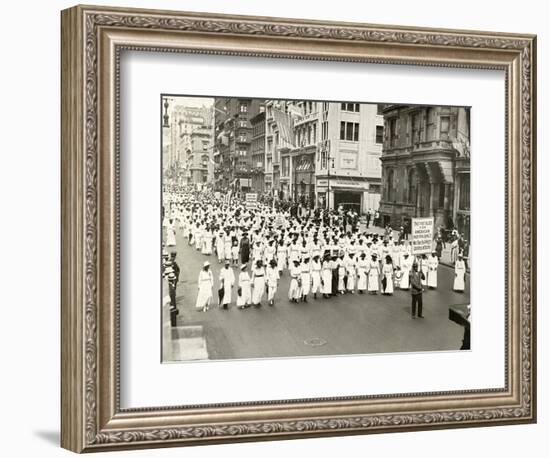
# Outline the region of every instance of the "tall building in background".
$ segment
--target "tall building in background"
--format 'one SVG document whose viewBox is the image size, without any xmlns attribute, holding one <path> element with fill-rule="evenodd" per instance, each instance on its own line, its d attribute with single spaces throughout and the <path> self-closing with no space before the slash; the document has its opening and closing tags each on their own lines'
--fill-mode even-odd
<svg viewBox="0 0 550 458">
<path fill-rule="evenodd" d="M 252 131 L 251 119 L 263 110 L 264 101 L 260 99 L 220 97 L 215 99 L 214 106 L 215 128 L 215 147 L 216 152 L 214 156 L 215 166 L 215 189 L 222 190 L 229 189 L 246 192 L 252 190 L 252 157 L 251 153 Z"/>
<path fill-rule="evenodd" d="M 290 152 L 295 146 L 294 142 L 293 119 L 290 113 L 296 106 L 295 101 L 285 100 L 269 100 L 265 102 L 266 122 L 266 154 L 267 160 L 271 162 L 268 166 L 266 173 L 271 173 L 272 189 L 275 197 L 279 199 L 291 199 Z"/>
<path fill-rule="evenodd" d="M 383 186 L 380 210 L 382 221 L 394 225 L 404 225 L 409 223 L 412 217 L 435 216 L 435 227 L 455 228 L 469 235 L 470 224 L 470 108 L 456 107 L 389 105 L 383 110 L 385 127 L 384 147 L 382 158 L 382 180 Z"/>
<path fill-rule="evenodd" d="M 272 176 L 271 167 L 271 158 L 266 158 L 266 136 L 265 134 L 266 130 L 265 109 L 263 109 L 250 120 L 252 132 L 250 153 L 251 151 L 252 183 L 252 191 L 259 193 L 270 192 L 271 188 L 271 180 Z"/>
<path fill-rule="evenodd" d="M 190 145 L 188 157 L 188 168 L 190 175 L 190 183 L 201 189 L 213 180 L 213 169 L 211 164 L 212 158 L 212 131 L 211 126 L 206 125 L 195 128 L 190 135 Z"/>
<path fill-rule="evenodd" d="M 186 97 L 167 97 L 169 113 L 167 119 L 168 123 L 163 130 L 163 173 L 176 184 L 183 185 L 189 185 L 203 183 L 202 172 L 197 171 L 203 154 L 211 155 L 213 151 L 202 151 L 202 146 L 198 146 L 197 141 L 193 141 L 194 133 L 200 131 L 204 141 L 212 142 L 212 108 L 207 105 L 208 100 L 205 99 L 205 105 L 198 107 L 186 105 Z M 208 169 L 203 173 L 208 175 Z"/>
</svg>

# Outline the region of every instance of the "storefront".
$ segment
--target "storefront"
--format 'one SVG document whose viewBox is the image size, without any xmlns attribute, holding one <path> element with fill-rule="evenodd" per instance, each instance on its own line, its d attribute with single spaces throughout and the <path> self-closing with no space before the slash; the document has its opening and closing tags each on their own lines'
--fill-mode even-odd
<svg viewBox="0 0 550 458">
<path fill-rule="evenodd" d="M 315 202 L 315 179 L 314 154 L 309 155 L 304 155 L 295 157 L 294 160 L 295 167 L 293 171 L 293 197 L 294 201 L 299 202 L 304 205 L 314 206 Z"/>
<path fill-rule="evenodd" d="M 331 177 L 323 178 L 317 179 L 316 200 L 318 205 L 325 209 L 328 203 L 328 208 L 335 209 L 341 206 L 345 209 L 353 210 L 360 214 L 364 213 L 368 209 L 367 204 L 372 203 L 373 205 L 379 201 L 379 194 L 373 195 L 369 193 L 369 182 L 365 178 Z"/>
</svg>

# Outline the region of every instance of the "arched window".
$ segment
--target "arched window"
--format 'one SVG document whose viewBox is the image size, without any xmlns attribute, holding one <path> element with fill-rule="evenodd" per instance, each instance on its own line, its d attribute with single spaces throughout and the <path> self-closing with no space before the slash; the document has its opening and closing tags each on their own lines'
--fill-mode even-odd
<svg viewBox="0 0 550 458">
<path fill-rule="evenodd" d="M 409 169 L 408 176 L 408 202 L 412 204 L 416 204 L 417 188 L 417 176 L 416 169 L 414 166 Z"/>
<path fill-rule="evenodd" d="M 394 177 L 394 173 L 393 169 L 389 169 L 387 173 L 386 188 L 386 192 L 387 200 L 390 201 L 390 202 L 394 200 L 394 183 L 393 185 Z"/>
</svg>

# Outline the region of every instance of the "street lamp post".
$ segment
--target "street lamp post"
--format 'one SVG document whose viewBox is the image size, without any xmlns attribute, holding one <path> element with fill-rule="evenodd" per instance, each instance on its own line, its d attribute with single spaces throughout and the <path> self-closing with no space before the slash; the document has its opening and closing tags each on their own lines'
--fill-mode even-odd
<svg viewBox="0 0 550 458">
<path fill-rule="evenodd" d="M 330 209 L 330 184 L 331 182 L 330 171 L 334 166 L 334 157 L 328 155 L 327 160 L 327 171 L 328 169 L 327 176 L 327 190 L 328 188 L 327 195 L 327 200 L 326 205 L 327 209 Z"/>
<path fill-rule="evenodd" d="M 170 127 L 169 120 L 168 110 L 169 106 L 169 100 L 172 100 L 170 99 L 165 97 L 164 99 L 163 108 L 164 106 L 163 123 L 163 127 L 168 128 Z"/>
</svg>

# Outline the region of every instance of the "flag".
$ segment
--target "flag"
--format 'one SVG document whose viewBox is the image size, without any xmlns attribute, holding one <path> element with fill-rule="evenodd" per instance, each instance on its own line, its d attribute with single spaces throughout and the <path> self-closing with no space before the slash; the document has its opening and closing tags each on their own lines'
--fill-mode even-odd
<svg viewBox="0 0 550 458">
<path fill-rule="evenodd" d="M 281 139 L 290 147 L 294 147 L 294 141 L 292 127 L 292 121 L 290 116 L 282 111 L 274 108 L 273 111 L 273 115 L 277 124 L 279 131 Z"/>
<path fill-rule="evenodd" d="M 303 115 L 301 111 L 297 106 L 293 105 L 288 105 L 287 108 L 288 112 L 292 118 L 301 119 L 303 118 Z"/>
</svg>

